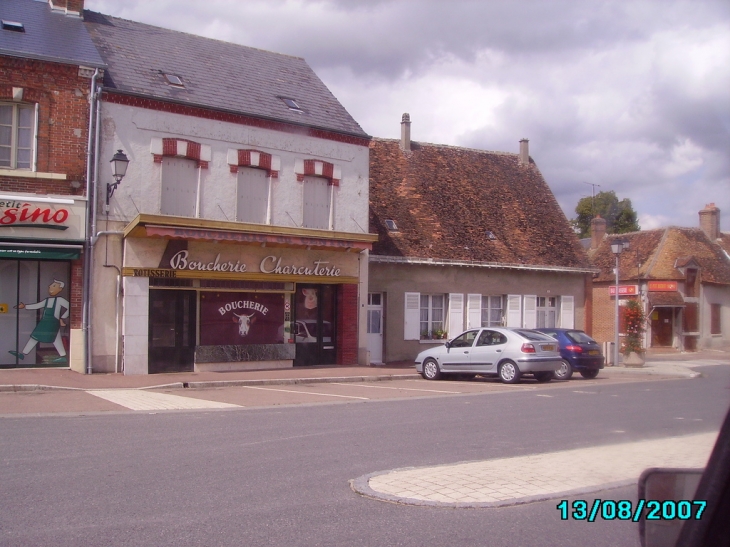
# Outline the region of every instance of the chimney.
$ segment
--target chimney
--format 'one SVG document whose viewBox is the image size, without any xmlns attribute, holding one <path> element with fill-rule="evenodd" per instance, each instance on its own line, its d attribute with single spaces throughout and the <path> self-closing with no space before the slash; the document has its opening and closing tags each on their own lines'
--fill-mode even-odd
<svg viewBox="0 0 730 547">
<path fill-rule="evenodd" d="M 411 124 L 410 117 L 408 113 L 404 113 L 402 116 L 401 129 L 401 137 L 400 148 L 405 151 L 411 151 Z"/>
<path fill-rule="evenodd" d="M 519 162 L 518 160 L 519 165 L 529 165 L 529 139 L 524 138 L 519 141 L 520 143 Z"/>
<path fill-rule="evenodd" d="M 604 238 L 606 233 L 606 221 L 599 216 L 597 216 L 591 220 L 591 227 L 590 232 L 591 238 L 591 242 L 590 249 L 597 249 Z"/>
<path fill-rule="evenodd" d="M 49 4 L 52 10 L 62 12 L 67 15 L 71 16 L 80 17 L 84 8 L 84 0 L 49 0 Z"/>
<path fill-rule="evenodd" d="M 700 227 L 711 241 L 714 241 L 720 237 L 720 209 L 713 203 L 711 203 L 706 205 L 704 209 L 699 212 Z"/>
</svg>

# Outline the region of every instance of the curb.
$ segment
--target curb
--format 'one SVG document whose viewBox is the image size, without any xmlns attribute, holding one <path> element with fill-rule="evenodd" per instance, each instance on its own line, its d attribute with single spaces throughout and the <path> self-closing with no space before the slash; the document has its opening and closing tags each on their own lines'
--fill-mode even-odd
<svg viewBox="0 0 730 547">
<path fill-rule="evenodd" d="M 448 502 L 424 500 L 396 496 L 376 491 L 369 486 L 369 480 L 374 477 L 395 472 L 417 469 L 414 467 L 409 467 L 392 470 L 370 473 L 349 481 L 350 487 L 355 493 L 373 500 L 401 505 L 433 507 L 455 509 L 473 509 L 507 507 L 588 494 L 601 491 L 636 485 L 637 479 L 631 479 L 562 491 L 489 502 Z"/>
<path fill-rule="evenodd" d="M 0 392 L 60 391 L 85 391 L 92 390 L 97 391 L 122 389 L 137 390 L 172 389 L 196 389 L 249 386 L 286 385 L 328 383 L 345 383 L 370 382 L 415 379 L 420 378 L 420 374 L 403 374 L 401 375 L 355 376 L 339 377 L 299 378 L 249 380 L 207 381 L 181 382 L 151 386 L 137 387 L 70 387 L 33 384 L 0 385 Z"/>
</svg>

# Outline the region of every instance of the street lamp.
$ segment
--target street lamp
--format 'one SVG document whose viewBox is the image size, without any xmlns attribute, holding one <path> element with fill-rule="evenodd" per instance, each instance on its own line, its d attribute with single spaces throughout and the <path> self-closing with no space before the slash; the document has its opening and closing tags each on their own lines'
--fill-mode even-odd
<svg viewBox="0 0 730 547">
<path fill-rule="evenodd" d="M 615 336 L 614 359 L 613 366 L 618 366 L 619 362 L 619 257 L 622 252 L 629 249 L 629 242 L 621 239 L 615 239 L 611 244 L 611 250 L 615 256 L 615 278 L 616 282 L 615 287 Z"/>
<path fill-rule="evenodd" d="M 125 176 L 129 160 L 122 150 L 118 150 L 110 161 L 112 172 L 115 182 L 113 183 L 107 183 L 106 204 L 105 210 L 108 214 L 110 199 L 113 195 L 117 187 Z"/>
</svg>

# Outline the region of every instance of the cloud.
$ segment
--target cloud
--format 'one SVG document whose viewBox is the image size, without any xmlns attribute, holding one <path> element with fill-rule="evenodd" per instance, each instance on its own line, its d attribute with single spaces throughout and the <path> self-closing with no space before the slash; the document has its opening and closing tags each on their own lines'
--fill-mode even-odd
<svg viewBox="0 0 730 547">
<path fill-rule="evenodd" d="M 438 0 L 255 0 L 239 1 L 145 0 L 86 0 L 87 9 L 305 58 L 358 122 L 370 134 L 381 137 L 398 137 L 402 112 L 411 113 L 413 139 L 491 150 L 517 152 L 519 138 L 530 138 L 530 151 L 569 219 L 579 198 L 591 193 L 590 182 L 630 200 L 648 228 L 658 223 L 697 226 L 697 211 L 713 200 L 726 216 L 730 213 L 730 48 L 730 3 L 722 0 L 637 0 L 632 2 L 555 0 L 442 1 Z"/>
</svg>

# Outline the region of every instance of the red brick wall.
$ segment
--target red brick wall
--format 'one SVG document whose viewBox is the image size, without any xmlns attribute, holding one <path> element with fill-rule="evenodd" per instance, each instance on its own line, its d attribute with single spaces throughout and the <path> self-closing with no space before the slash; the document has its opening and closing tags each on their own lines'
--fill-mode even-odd
<svg viewBox="0 0 730 547">
<path fill-rule="evenodd" d="M 356 365 L 358 356 L 358 288 L 357 284 L 338 285 L 337 312 L 337 364 L 344 365 Z"/>
<path fill-rule="evenodd" d="M 83 290 L 83 259 L 73 260 L 71 264 L 70 295 L 70 327 L 74 329 L 82 328 L 82 312 Z"/>
<path fill-rule="evenodd" d="M 16 177 L 0 177 L 0 190 L 33 193 L 84 194 L 89 105 L 88 98 L 90 79 L 78 76 L 78 66 L 64 65 L 39 61 L 6 57 L 0 57 L 0 101 L 12 101 L 12 87 L 24 88 L 23 102 L 27 104 L 39 104 L 37 171 L 68 175 L 65 181 Z M 74 192 L 70 185 L 70 181 L 81 181 L 82 187 Z"/>
<path fill-rule="evenodd" d="M 615 302 L 609 293 L 609 284 L 593 284 L 592 302 L 593 314 L 592 337 L 599 342 L 614 341 L 615 337 Z"/>
</svg>

